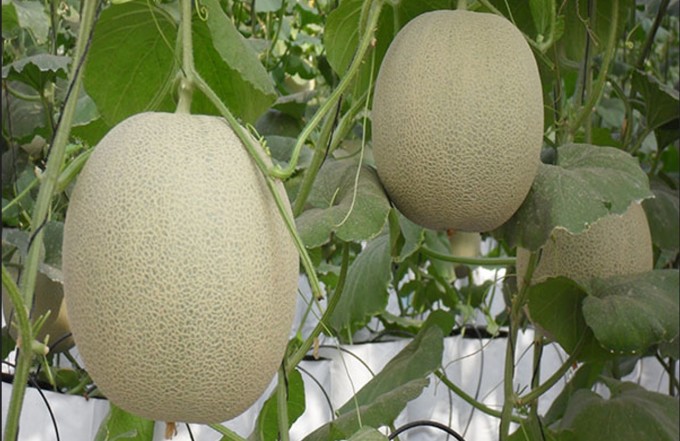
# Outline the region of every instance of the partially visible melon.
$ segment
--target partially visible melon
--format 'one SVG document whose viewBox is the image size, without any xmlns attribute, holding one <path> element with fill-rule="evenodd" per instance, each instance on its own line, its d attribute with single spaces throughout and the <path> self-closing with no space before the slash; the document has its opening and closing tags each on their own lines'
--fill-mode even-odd
<svg viewBox="0 0 680 441">
<path fill-rule="evenodd" d="M 539 283 L 549 277 L 564 276 L 584 284 L 594 277 L 603 278 L 619 275 L 628 275 L 646 272 L 653 269 L 653 250 L 650 231 L 646 215 L 640 204 L 634 202 L 623 215 L 611 214 L 600 219 L 589 227 L 585 232 L 575 235 L 563 229 L 555 230 L 543 248 L 540 260 L 532 276 L 532 284 Z M 517 248 L 517 263 L 518 285 L 522 286 L 530 253 L 527 249 Z"/>
<path fill-rule="evenodd" d="M 50 314 L 35 338 L 43 343 L 49 335 L 48 345 L 52 353 L 65 352 L 74 346 L 65 304 L 63 300 L 64 295 L 62 281 L 57 278 L 52 278 L 40 270 L 36 276 L 36 281 L 34 295 L 34 304 L 32 317 L 37 318 L 46 314 L 50 310 Z M 3 285 L 2 290 L 2 302 L 4 319 L 8 323 L 14 320 L 14 309 Z M 9 331 L 12 338 L 16 340 L 17 336 L 17 330 L 15 326 L 10 326 Z M 19 271 L 9 266 L 8 270 L 17 281 Z M 59 271 L 55 269 L 51 270 L 52 274 Z"/>
<path fill-rule="evenodd" d="M 64 232 L 63 263 L 65 293 L 75 341 L 91 377 L 109 400 L 127 411 L 151 419 L 179 422 L 216 423 L 234 418 L 254 403 L 271 381 L 283 357 L 294 316 L 299 266 L 298 253 L 262 174 L 231 128 L 222 118 L 184 114 L 144 113 L 130 117 L 113 128 L 100 142 L 78 178 L 67 213 Z M 285 204 L 289 204 L 282 184 L 275 187 Z"/>
<path fill-rule="evenodd" d="M 507 221 L 519 207 L 528 193 L 539 167 L 544 117 L 541 81 L 533 53 L 520 31 L 506 19 L 497 15 L 458 10 L 438 10 L 418 16 L 401 29 L 390 45 L 377 75 L 372 112 L 373 151 L 378 174 L 395 205 L 410 220 L 424 227 L 439 230 L 449 229 L 476 232 L 490 231 Z"/>
</svg>

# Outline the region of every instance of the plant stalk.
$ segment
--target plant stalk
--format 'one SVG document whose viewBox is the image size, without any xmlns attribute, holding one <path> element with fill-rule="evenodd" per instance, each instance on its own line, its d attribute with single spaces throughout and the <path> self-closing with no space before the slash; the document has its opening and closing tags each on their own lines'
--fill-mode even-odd
<svg viewBox="0 0 680 441">
<path fill-rule="evenodd" d="M 570 131 L 572 134 L 576 132 L 593 111 L 603 94 L 606 81 L 615 51 L 618 31 L 619 3 L 618 1 L 611 2 L 610 21 L 614 24 L 610 27 L 601 67 L 595 82 L 585 104 L 581 108 L 579 112 L 571 122 L 570 127 Z"/>
<path fill-rule="evenodd" d="M 478 401 L 453 383 L 441 370 L 434 371 L 434 373 L 448 388 L 462 399 L 476 409 L 481 411 L 488 415 L 498 418 L 501 418 L 501 411 L 491 408 Z M 512 422 L 519 423 L 523 420 L 520 417 L 512 416 Z"/>
<path fill-rule="evenodd" d="M 195 70 L 194 66 L 193 53 L 192 28 L 191 24 L 192 18 L 192 0 L 180 0 L 181 14 L 180 32 L 178 36 L 181 40 L 182 60 L 182 68 L 183 74 L 179 88 L 179 98 L 176 110 L 176 113 L 182 113 L 189 114 L 190 112 L 194 86 L 193 74 Z"/>
<path fill-rule="evenodd" d="M 345 243 L 343 247 L 343 251 L 340 275 L 334 293 L 328 300 L 327 307 L 318 323 L 307 338 L 292 356 L 286 361 L 285 370 L 288 375 L 292 372 L 312 346 L 314 339 L 318 337 L 324 328 L 327 321 L 329 319 L 338 303 L 343 292 L 349 265 L 349 244 Z"/>
<path fill-rule="evenodd" d="M 278 372 L 277 397 L 277 417 L 279 433 L 279 441 L 289 441 L 288 426 L 288 417 L 287 400 L 288 396 L 287 383 L 286 379 L 287 375 L 283 363 Z"/>
<path fill-rule="evenodd" d="M 51 147 L 44 176 L 35 205 L 31 221 L 31 237 L 27 259 L 21 279 L 23 304 L 27 310 L 33 302 L 33 296 L 44 234 L 43 227 L 48 215 L 50 205 L 65 158 L 66 147 L 82 83 L 83 67 L 85 57 L 96 18 L 99 2 L 92 0 L 83 2 L 81 21 L 72 60 L 71 70 L 69 75 L 70 87 Z M 15 379 L 5 427 L 5 439 L 14 440 L 17 435 L 20 415 L 27 383 L 28 372 L 32 362 L 33 352 L 25 349 L 21 351 L 15 371 Z M 30 345 L 33 340 L 32 332 L 25 325 L 20 328 L 20 336 L 24 345 Z M 3 284 L 5 284 L 6 270 L 3 266 Z M 13 305 L 17 311 L 22 311 L 19 304 Z"/>
<path fill-rule="evenodd" d="M 521 323 L 523 308 L 526 303 L 527 294 L 535 268 L 539 258 L 539 252 L 532 252 L 528 262 L 523 284 L 521 290 L 512 298 L 510 316 L 510 327 L 506 349 L 506 353 L 504 373 L 504 404 L 502 409 L 500 425 L 499 429 L 500 441 L 508 441 L 510 426 L 513 416 L 513 410 L 516 405 L 516 396 L 514 388 L 515 353 L 517 340 Z"/>
<path fill-rule="evenodd" d="M 474 266 L 503 266 L 514 265 L 516 262 L 516 258 L 512 257 L 484 257 L 474 258 L 454 256 L 448 254 L 440 253 L 422 245 L 420 251 L 424 254 L 435 259 L 450 262 Z"/>
</svg>

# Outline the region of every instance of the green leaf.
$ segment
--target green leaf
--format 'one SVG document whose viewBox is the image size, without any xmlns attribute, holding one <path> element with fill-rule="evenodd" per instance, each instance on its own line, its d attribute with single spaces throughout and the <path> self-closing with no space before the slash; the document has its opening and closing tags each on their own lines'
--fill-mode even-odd
<svg viewBox="0 0 680 441">
<path fill-rule="evenodd" d="M 588 0 L 573 0 L 563 4 L 563 8 L 558 1 L 558 7 L 564 18 L 564 33 L 558 44 L 558 49 L 561 55 L 560 60 L 567 66 L 578 69 L 578 64 L 585 56 L 586 36 L 591 36 L 591 51 L 596 54 L 604 50 L 611 27 L 616 25 L 619 30 L 623 29 L 623 25 L 628 17 L 628 12 L 635 2 L 628 0 L 599 0 L 592 17 L 588 17 Z M 612 23 L 612 7 L 616 1 L 618 5 L 618 23 Z"/>
<path fill-rule="evenodd" d="M 560 440 L 597 441 L 605 440 L 628 441 L 650 440 L 659 441 L 677 441 L 680 437 L 678 421 L 679 407 L 677 398 L 649 391 L 633 383 L 608 380 L 606 382 L 612 397 L 607 401 L 592 391 L 584 389 L 579 390 L 572 396 L 564 417 L 560 424 Z"/>
<path fill-rule="evenodd" d="M 415 253 L 421 246 L 425 238 L 425 230 L 421 227 L 409 220 L 400 213 L 398 213 L 399 219 L 399 224 L 401 228 L 401 232 L 404 238 L 404 243 L 396 260 L 398 262 L 402 262 Z"/>
<path fill-rule="evenodd" d="M 375 402 L 362 405 L 348 413 L 343 414 L 334 420 L 319 428 L 304 438 L 304 441 L 333 441 L 347 438 L 359 429 L 359 421 L 364 425 L 375 426 L 380 426 L 388 423 L 396 418 L 408 402 L 418 397 L 429 383 L 428 378 L 420 378 L 403 385 L 380 396 Z M 358 414 L 362 415 L 360 421 Z"/>
<path fill-rule="evenodd" d="M 30 142 L 36 134 L 41 134 L 47 137 L 46 122 L 46 115 L 44 107 L 39 100 L 24 100 L 16 97 L 10 93 L 8 94 L 2 93 L 2 99 L 3 113 L 2 111 L 3 126 L 8 128 L 11 127 L 11 137 L 22 142 Z M 11 81 L 7 83 L 10 89 L 24 94 L 37 95 L 32 87 L 17 81 Z"/>
<path fill-rule="evenodd" d="M 388 295 L 387 289 L 392 277 L 391 266 L 391 260 L 388 235 L 382 235 L 370 241 L 349 267 L 345 284 L 341 297 L 334 311 L 329 320 L 329 326 L 335 330 L 341 337 L 345 337 L 361 327 L 375 314 L 386 308 Z"/>
<path fill-rule="evenodd" d="M 358 26 L 363 0 L 343 0 L 338 7 L 331 12 L 328 16 L 324 34 L 324 45 L 326 49 L 328 62 L 336 73 L 343 75 L 349 67 L 359 40 L 358 31 Z"/>
<path fill-rule="evenodd" d="M 585 231 L 590 224 L 611 213 L 618 214 L 625 213 L 632 201 L 640 201 L 651 196 L 647 176 L 640 167 L 636 159 L 624 151 L 609 147 L 600 147 L 584 144 L 571 144 L 557 148 L 557 160 L 555 165 L 541 164 L 528 196 L 513 217 L 495 232 L 503 238 L 512 246 L 516 245 L 535 251 L 545 243 L 554 229 L 561 228 L 575 234 Z"/>
<path fill-rule="evenodd" d="M 677 190 L 673 190 L 664 183 L 660 181 L 652 181 L 652 191 L 655 197 L 644 201 L 643 206 L 647 216 L 653 242 L 658 247 L 665 250 L 673 251 L 677 253 L 680 249 L 680 195 Z"/>
<path fill-rule="evenodd" d="M 329 441 L 345 439 L 360 429 L 359 422 L 367 426 L 378 427 L 389 424 L 398 416 L 408 402 L 420 395 L 423 389 L 429 382 L 427 378 L 441 363 L 443 347 L 443 335 L 439 326 L 428 326 L 398 354 L 371 380 L 338 410 L 338 418 L 318 429 L 307 437 L 304 441 Z"/>
<path fill-rule="evenodd" d="M 601 360 L 610 358 L 610 354 L 602 348 L 594 337 L 583 316 L 582 306 L 587 294 L 585 290 L 575 282 L 562 276 L 557 278 L 550 278 L 543 282 L 532 286 L 528 290 L 528 308 L 531 319 L 550 337 L 557 341 L 567 353 L 572 355 L 581 341 L 580 360 Z"/>
<path fill-rule="evenodd" d="M 13 37 L 17 26 L 22 28 L 28 30 L 35 39 L 38 45 L 46 43 L 48 37 L 50 20 L 47 14 L 43 3 L 36 1 L 11 1 L 3 0 L 2 5 L 2 30 L 3 38 L 9 38 Z M 6 19 L 5 15 L 6 11 L 9 15 Z M 5 28 L 6 24 L 10 27 Z"/>
<path fill-rule="evenodd" d="M 256 119 L 276 100 L 276 93 L 272 81 L 257 55 L 224 12 L 218 0 L 205 0 L 204 4 L 209 10 L 207 22 L 197 19 L 193 20 L 194 40 L 194 54 L 196 69 L 227 106 L 238 116 L 248 123 L 255 123 Z M 192 105 L 192 110 L 196 113 L 215 113 L 207 100 L 201 101 L 201 94 Z"/>
<path fill-rule="evenodd" d="M 412 19 L 425 12 L 440 9 L 447 9 L 451 7 L 451 0 L 402 0 L 398 2 L 385 3 L 378 21 L 378 26 L 375 33 L 376 46 L 371 50 L 375 57 L 375 69 L 371 73 L 371 63 L 370 58 L 364 63 L 358 76 L 358 85 L 354 92 L 354 96 L 359 96 L 367 89 L 370 75 L 375 76 L 392 39 L 399 29 Z M 345 74 L 355 54 L 355 49 L 359 44 L 359 34 L 362 0 L 345 0 L 328 16 L 323 41 L 329 63 L 335 72 L 341 76 Z"/>
<path fill-rule="evenodd" d="M 256 427 L 248 439 L 252 441 L 265 441 L 277 439 L 279 433 L 278 422 L 277 397 L 275 392 L 265 403 L 258 417 Z M 299 371 L 293 370 L 287 379 L 288 388 L 287 403 L 289 429 L 304 412 L 305 408 L 305 397 L 303 380 Z"/>
<path fill-rule="evenodd" d="M 20 28 L 19 18 L 17 12 L 14 2 L 10 0 L 2 0 L 2 35 L 3 39 L 10 39 L 16 35 L 16 31 Z"/>
<path fill-rule="evenodd" d="M 677 91 L 659 82 L 656 78 L 651 75 L 636 71 L 633 72 L 632 87 L 642 96 L 645 103 L 644 109 L 636 106 L 646 117 L 647 127 L 655 129 L 676 120 L 680 120 L 680 99 Z"/>
<path fill-rule="evenodd" d="M 572 395 L 578 390 L 584 389 L 589 390 L 593 387 L 598 380 L 602 372 L 603 367 L 603 363 L 586 363 L 581 365 L 565 386 L 558 396 L 553 401 L 545 415 L 543 421 L 546 426 L 550 426 L 554 423 L 562 419 L 565 413 Z"/>
<path fill-rule="evenodd" d="M 137 441 L 152 441 L 154 432 L 154 421 L 135 416 L 123 410 L 111 403 L 109 412 L 102 422 L 96 435 L 94 441 L 122 441 L 126 440 Z"/>
<path fill-rule="evenodd" d="M 43 241 L 45 250 L 44 263 L 57 268 L 61 268 L 62 254 L 63 231 L 64 225 L 62 221 L 48 221 L 44 227 L 44 237 Z"/>
<path fill-rule="evenodd" d="M 360 430 L 353 435 L 348 441 L 387 441 L 388 437 L 383 434 L 376 429 L 368 426 L 363 426 Z"/>
<path fill-rule="evenodd" d="M 357 241 L 368 240 L 378 235 L 386 224 L 390 206 L 376 172 L 369 167 L 361 166 L 355 195 L 355 183 L 358 165 L 354 160 L 345 160 L 341 161 L 329 161 L 321 168 L 307 202 L 313 207 L 306 210 L 295 221 L 304 243 L 309 248 L 315 248 L 328 242 L 332 232 L 345 241 Z"/>
<path fill-rule="evenodd" d="M 591 295 L 583 301 L 583 311 L 586 322 L 592 329 L 600 344 L 611 351 L 622 353 L 641 353 L 654 344 L 670 341 L 679 334 L 680 311 L 678 294 L 680 287 L 678 270 L 670 270 L 656 270 L 637 275 L 627 276 L 617 276 L 605 279 L 594 279 L 591 283 Z"/>
<path fill-rule="evenodd" d="M 146 111 L 161 110 L 170 111 L 174 109 L 166 103 L 177 70 L 174 48 L 177 31 L 177 27 L 171 16 L 152 2 L 136 0 L 124 4 L 111 6 L 103 11 L 97 24 L 88 55 L 84 75 L 84 85 L 88 94 L 94 101 L 105 123 L 111 127 L 132 115 Z"/>
<path fill-rule="evenodd" d="M 352 412 L 356 404 L 363 405 L 372 403 L 381 396 L 400 386 L 408 383 L 413 380 L 426 377 L 434 371 L 441 363 L 443 347 L 443 336 L 442 329 L 436 325 L 432 325 L 425 328 L 384 367 L 376 376 L 357 392 L 355 396 L 342 406 L 338 411 L 340 415 Z"/>
<path fill-rule="evenodd" d="M 47 54 L 39 54 L 22 58 L 2 68 L 2 77 L 3 79 L 20 81 L 30 86 L 41 93 L 47 84 L 56 81 L 57 77 L 65 78 L 67 74 L 68 68 L 70 61 L 70 57 Z"/>
<path fill-rule="evenodd" d="M 536 30 L 538 35 L 542 35 L 545 37 L 550 24 L 550 13 L 551 9 L 554 5 L 554 0 L 530 0 L 529 3 L 531 13 Z"/>
</svg>

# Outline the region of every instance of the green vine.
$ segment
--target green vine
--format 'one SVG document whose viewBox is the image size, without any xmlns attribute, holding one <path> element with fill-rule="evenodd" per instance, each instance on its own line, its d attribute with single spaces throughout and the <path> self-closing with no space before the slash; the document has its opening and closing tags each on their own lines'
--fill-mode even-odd
<svg viewBox="0 0 680 441">
<path fill-rule="evenodd" d="M 43 177 L 31 220 L 31 239 L 25 266 L 20 282 L 22 299 L 12 294 L 10 298 L 16 311 L 27 312 L 28 305 L 32 305 L 35 286 L 44 234 L 43 226 L 47 219 L 51 201 L 57 187 L 59 177 L 65 158 L 66 147 L 82 83 L 83 65 L 88 44 L 96 18 L 100 2 L 88 1 L 83 4 L 80 27 L 78 32 L 69 79 L 70 90 L 63 107 L 62 115 L 54 135 L 45 173 Z M 23 346 L 18 358 L 15 373 L 15 378 L 5 426 L 5 439 L 12 440 L 17 437 L 19 418 L 27 384 L 28 373 L 33 359 L 33 352 L 29 348 L 33 341 L 33 335 L 26 315 L 25 320 L 20 319 L 20 336 Z M 17 287 L 12 281 L 8 280 L 9 274 L 3 265 L 2 283 L 10 290 Z M 15 289 L 14 294 L 20 292 Z"/>
</svg>

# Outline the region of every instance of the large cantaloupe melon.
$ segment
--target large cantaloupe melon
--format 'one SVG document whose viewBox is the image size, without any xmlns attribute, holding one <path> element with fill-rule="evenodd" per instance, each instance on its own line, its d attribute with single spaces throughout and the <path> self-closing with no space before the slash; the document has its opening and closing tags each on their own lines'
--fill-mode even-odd
<svg viewBox="0 0 680 441">
<path fill-rule="evenodd" d="M 539 72 L 532 52 L 522 35 L 509 21 L 496 15 L 458 10 L 441 10 L 423 14 L 410 21 L 397 35 L 388 49 L 377 77 L 372 111 L 373 131 L 373 149 L 377 171 L 392 200 L 400 211 L 412 221 L 428 228 L 483 232 L 494 229 L 509 219 L 526 197 L 539 166 L 543 129 L 543 102 Z"/>
<path fill-rule="evenodd" d="M 644 209 L 637 203 L 633 203 L 623 215 L 610 214 L 593 223 L 585 232 L 575 235 L 563 229 L 556 229 L 543 247 L 540 260 L 533 273 L 532 284 L 538 283 L 550 277 L 564 276 L 581 283 L 586 283 L 594 277 L 605 278 L 620 275 L 628 275 L 646 272 L 653 269 L 653 250 L 650 230 Z M 517 252 L 517 263 L 518 285 L 522 286 L 530 254 L 528 250 L 518 247 Z"/>
<path fill-rule="evenodd" d="M 133 116 L 116 126 L 102 139 L 78 178 L 67 214 L 64 233 L 63 256 L 65 294 L 75 340 L 92 379 L 112 402 L 132 413 L 155 420 L 212 423 L 228 420 L 242 413 L 263 393 L 279 366 L 285 350 L 294 315 L 299 263 L 298 253 L 262 175 L 236 135 L 221 118 L 183 114 L 145 113 Z M 282 184 L 276 188 L 288 204 Z"/>
</svg>

